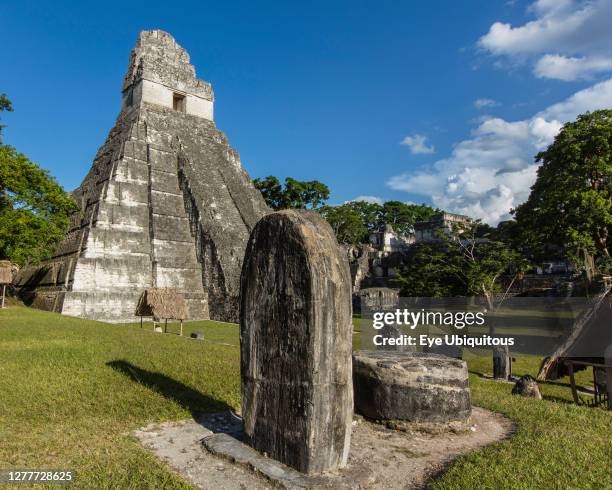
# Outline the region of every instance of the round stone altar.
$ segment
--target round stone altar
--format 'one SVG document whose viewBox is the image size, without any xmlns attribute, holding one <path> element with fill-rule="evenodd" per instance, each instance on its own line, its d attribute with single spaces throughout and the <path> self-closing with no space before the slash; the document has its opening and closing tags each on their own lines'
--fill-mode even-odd
<svg viewBox="0 0 612 490">
<path fill-rule="evenodd" d="M 353 379 L 355 412 L 373 420 L 397 420 L 415 422 L 442 423 L 467 420 L 471 413 L 471 406 L 467 366 L 465 361 L 431 353 L 388 351 L 360 351 L 353 354 Z"/>
</svg>

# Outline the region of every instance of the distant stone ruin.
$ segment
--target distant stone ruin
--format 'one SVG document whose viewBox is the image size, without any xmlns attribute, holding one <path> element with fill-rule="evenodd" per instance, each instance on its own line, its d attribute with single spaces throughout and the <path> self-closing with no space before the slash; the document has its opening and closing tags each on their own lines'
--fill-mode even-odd
<svg viewBox="0 0 612 490">
<path fill-rule="evenodd" d="M 349 451 L 353 406 L 353 393 L 351 373 L 352 327 L 350 277 L 348 262 L 338 246 L 332 228 L 319 214 L 308 211 L 287 210 L 268 215 L 257 224 L 249 241 L 242 271 L 240 302 L 241 371 L 242 383 L 242 413 L 247 441 L 253 448 L 306 474 L 316 474 L 346 466 Z"/>
<path fill-rule="evenodd" d="M 80 317 L 116 322 L 135 321 L 134 313 L 139 298 L 146 288 L 174 288 L 186 297 L 190 318 L 237 321 L 239 278 L 244 252 L 249 235 L 256 222 L 269 211 L 241 164 L 238 153 L 230 147 L 224 134 L 216 128 L 213 118 L 213 93 L 210 83 L 197 79 L 186 51 L 165 31 L 142 31 L 131 55 L 122 90 L 122 108 L 115 125 L 95 157 L 92 167 L 81 185 L 72 194 L 81 209 L 72 216 L 68 233 L 51 258 L 39 266 L 23 268 L 15 281 L 23 298 L 35 307 Z"/>
<path fill-rule="evenodd" d="M 416 222 L 413 229 L 403 234 L 395 231 L 391 225 L 387 224 L 381 229 L 372 231 L 369 236 L 369 243 L 356 245 L 345 245 L 346 254 L 349 258 L 353 293 L 358 293 L 361 289 L 375 287 L 393 287 L 395 281 L 399 272 L 412 261 L 412 253 L 415 245 L 426 243 L 435 243 L 440 241 L 439 233 L 450 234 L 454 226 L 468 224 L 472 220 L 467 216 L 444 212 L 440 212 L 433 215 L 429 220 Z"/>
</svg>

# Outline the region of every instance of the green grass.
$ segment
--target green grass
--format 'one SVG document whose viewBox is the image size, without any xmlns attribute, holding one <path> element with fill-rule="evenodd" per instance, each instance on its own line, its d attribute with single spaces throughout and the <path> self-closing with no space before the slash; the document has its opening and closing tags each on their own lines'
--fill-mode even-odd
<svg viewBox="0 0 612 490">
<path fill-rule="evenodd" d="M 510 395 L 511 385 L 482 379 L 479 374 L 492 372 L 491 357 L 478 356 L 467 359 L 470 372 L 470 379 L 473 404 L 504 414 L 517 423 L 517 430 L 511 439 L 494 444 L 457 459 L 443 475 L 434 481 L 432 487 L 437 489 L 492 488 L 573 488 L 612 488 L 612 412 L 573 404 L 567 378 L 539 385 L 545 400 L 541 401 Z M 515 373 L 536 375 L 540 358 L 518 357 L 512 368 Z M 588 386 L 591 374 L 585 371 L 577 375 L 578 382 L 584 386 Z"/>
<path fill-rule="evenodd" d="M 185 323 L 185 331 L 202 330 L 207 340 L 203 342 L 153 333 L 149 322 L 142 330 L 138 325 L 113 325 L 77 319 L 20 307 L 0 311 L 0 468 L 71 468 L 77 471 L 77 488 L 191 488 L 146 452 L 129 433 L 149 423 L 188 418 L 193 414 L 240 407 L 238 329 L 236 325 L 211 322 Z M 495 444 L 456 460 L 446 473 L 433 482 L 435 488 L 612 488 L 612 412 L 570 404 L 570 389 L 557 383 L 541 385 L 545 400 L 540 401 L 510 396 L 511 385 L 485 381 L 478 374 L 491 371 L 490 358 L 475 357 L 468 359 L 474 404 L 501 412 L 516 421 L 519 429 L 512 439 Z M 515 372 L 535 374 L 540 359 L 520 357 L 515 365 Z M 588 374 L 580 373 L 582 383 L 588 381 Z"/>
</svg>

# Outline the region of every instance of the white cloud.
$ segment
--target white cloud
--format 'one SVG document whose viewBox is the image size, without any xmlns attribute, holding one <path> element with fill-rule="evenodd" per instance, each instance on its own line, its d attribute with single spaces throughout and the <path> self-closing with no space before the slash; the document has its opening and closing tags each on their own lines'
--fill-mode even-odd
<svg viewBox="0 0 612 490">
<path fill-rule="evenodd" d="M 534 68 L 534 74 L 539 78 L 548 78 L 566 81 L 572 81 L 580 79 L 590 79 L 598 73 L 604 72 L 612 70 L 612 58 L 608 57 L 582 57 L 580 58 L 557 55 L 545 55 L 539 59 Z"/>
<path fill-rule="evenodd" d="M 500 105 L 498 102 L 492 99 L 486 98 L 480 98 L 474 101 L 474 106 L 478 109 L 488 108 L 493 107 Z"/>
<path fill-rule="evenodd" d="M 450 156 L 436 161 L 430 169 L 394 176 L 386 183 L 390 188 L 431 197 L 435 206 L 451 211 L 480 218 L 491 224 L 495 224 L 501 220 L 508 219 L 510 209 L 525 201 L 535 178 L 538 165 L 533 162 L 534 155 L 551 143 L 564 123 L 574 119 L 580 113 L 612 106 L 612 78 L 578 92 L 561 102 L 550 106 L 525 120 L 509 121 L 499 118 L 484 118 L 472 132 L 471 137 L 456 144 Z"/>
<path fill-rule="evenodd" d="M 432 145 L 428 147 L 426 143 L 427 137 L 423 135 L 416 134 L 412 136 L 407 136 L 399 143 L 402 145 L 408 146 L 412 154 L 431 154 L 435 152 L 435 147 Z"/>
<path fill-rule="evenodd" d="M 516 26 L 501 22 L 494 22 L 486 34 L 479 39 L 478 45 L 489 53 L 498 56 L 507 56 L 517 60 L 535 60 L 534 73 L 541 78 L 551 78 L 568 81 L 587 78 L 612 70 L 612 60 L 609 55 L 612 38 L 610 23 L 612 16 L 612 0 L 594 0 L 588 1 L 566 0 L 536 0 L 527 11 L 536 18 L 522 25 Z"/>
<path fill-rule="evenodd" d="M 607 80 L 596 84 L 586 89 L 580 91 L 563 101 L 553 105 L 539 113 L 542 117 L 548 120 L 567 121 L 574 119 L 577 114 L 585 112 L 588 110 L 612 108 L 612 78 Z"/>
<path fill-rule="evenodd" d="M 346 201 L 345 203 L 357 201 L 364 201 L 373 204 L 383 204 L 384 200 L 380 197 L 371 195 L 361 195 L 349 201 Z"/>
<path fill-rule="evenodd" d="M 527 139 L 529 135 L 528 123 L 526 121 L 508 122 L 500 118 L 486 118 L 472 133 L 475 135 L 492 135 L 517 139 Z"/>
</svg>

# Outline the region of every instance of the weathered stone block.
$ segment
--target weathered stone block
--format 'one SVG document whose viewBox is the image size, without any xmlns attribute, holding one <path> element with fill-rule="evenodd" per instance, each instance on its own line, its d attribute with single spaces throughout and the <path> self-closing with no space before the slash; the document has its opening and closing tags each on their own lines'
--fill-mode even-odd
<svg viewBox="0 0 612 490">
<path fill-rule="evenodd" d="M 155 256 L 158 266 L 172 268 L 194 268 L 198 263 L 194 246 L 192 242 L 181 242 L 166 240 L 154 239 L 153 244 L 155 251 Z M 200 277 L 201 275 L 201 267 L 200 269 Z"/>
<path fill-rule="evenodd" d="M 366 417 L 377 420 L 404 420 L 416 422 L 438 422 L 465 421 L 471 415 L 471 405 L 467 366 L 464 361 L 434 354 L 384 351 L 360 351 L 353 354 L 353 380 L 355 396 L 355 411 Z"/>
<path fill-rule="evenodd" d="M 144 184 L 146 185 L 148 181 L 149 168 L 147 163 L 139 161 L 126 157 L 117 162 L 115 173 L 115 180 L 119 182 L 128 182 Z"/>
<path fill-rule="evenodd" d="M 178 183 L 178 179 L 175 173 L 169 173 L 161 171 L 151 170 L 151 190 L 154 191 L 164 192 L 177 194 L 181 193 Z"/>
<path fill-rule="evenodd" d="M 96 225 L 102 227 L 112 228 L 117 230 L 136 231 L 147 230 L 149 225 L 149 211 L 147 205 L 139 206 L 123 206 L 125 205 L 102 202 L 99 207 Z"/>
<path fill-rule="evenodd" d="M 142 291 L 134 288 L 124 289 L 118 288 L 113 291 L 72 291 L 66 292 L 62 310 L 63 314 L 80 317 L 94 319 L 98 319 L 111 322 L 133 322 L 137 321 L 134 312 Z"/>
<path fill-rule="evenodd" d="M 85 250 L 83 256 L 88 258 L 125 255 L 127 249 L 132 254 L 150 254 L 151 249 L 148 237 L 148 231 L 127 231 L 101 228 L 97 227 L 91 229 L 87 240 L 83 245 Z"/>
<path fill-rule="evenodd" d="M 151 194 L 151 205 L 154 213 L 170 216 L 187 217 L 184 205 L 184 200 L 182 195 L 172 194 L 164 192 L 152 191 Z"/>
<path fill-rule="evenodd" d="M 341 253 L 331 228 L 323 218 L 312 212 L 289 210 L 267 215 L 257 223 L 250 237 L 242 269 L 240 299 L 242 404 L 245 433 L 253 448 L 305 473 L 312 474 L 344 466 L 348 457 L 352 418 L 351 353 L 352 336 L 350 274 L 346 257 Z"/>
<path fill-rule="evenodd" d="M 131 140 L 124 143 L 122 155 L 120 156 L 130 158 L 144 162 L 147 162 L 147 144 L 143 141 L 139 141 Z"/>
<path fill-rule="evenodd" d="M 149 127 L 146 132 L 146 138 L 148 142 L 156 147 L 170 149 L 172 140 L 172 134 L 168 133 L 169 132 L 157 131 L 155 128 Z"/>
<path fill-rule="evenodd" d="M 160 267 L 159 264 L 156 271 L 157 273 L 157 287 L 168 288 L 175 288 L 182 291 L 194 290 L 197 286 L 201 287 L 201 283 L 202 279 L 201 274 L 201 269 L 193 268 L 172 268 Z"/>
<path fill-rule="evenodd" d="M 186 242 L 193 243 L 194 239 L 190 232 L 189 221 L 187 217 L 172 216 L 157 214 L 153 214 L 152 219 L 152 225 L 154 236 L 158 239 L 179 242 Z"/>
<path fill-rule="evenodd" d="M 109 183 L 106 192 L 106 201 L 119 203 L 119 202 L 128 206 L 133 205 L 148 204 L 148 192 L 147 185 L 143 183 L 125 182 L 118 182 L 114 181 Z"/>
<path fill-rule="evenodd" d="M 149 153 L 151 168 L 155 170 L 163 171 L 176 174 L 177 168 L 177 158 L 176 154 L 158 149 L 150 148 Z"/>
</svg>

